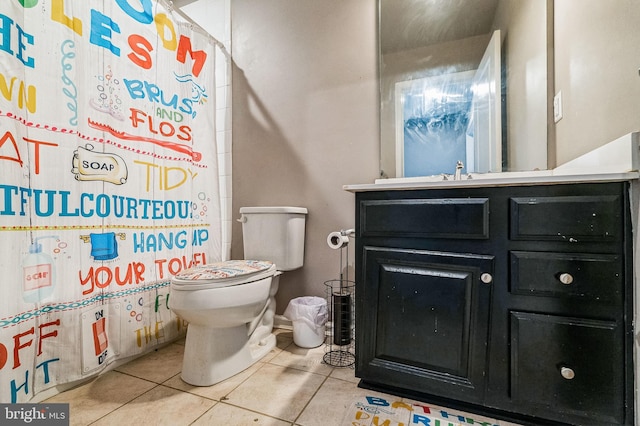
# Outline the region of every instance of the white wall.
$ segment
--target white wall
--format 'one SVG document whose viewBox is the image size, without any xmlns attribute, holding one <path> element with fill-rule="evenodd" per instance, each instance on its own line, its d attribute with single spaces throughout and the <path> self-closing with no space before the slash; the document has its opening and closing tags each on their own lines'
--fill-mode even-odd
<svg viewBox="0 0 640 426">
<path fill-rule="evenodd" d="M 503 40 L 503 59 L 506 63 L 506 103 L 507 107 L 506 124 L 508 147 L 507 167 L 509 171 L 522 171 L 547 168 L 547 29 L 547 1 L 539 0 L 500 0 L 494 23 L 494 29 L 500 29 Z"/>
<path fill-rule="evenodd" d="M 636 0 L 555 0 L 555 91 L 562 91 L 564 116 L 556 125 L 557 161 L 559 165 L 631 132 L 640 130 L 640 77 L 638 73 L 640 66 L 640 31 L 637 26 L 640 21 L 640 3 Z"/>
<path fill-rule="evenodd" d="M 342 185 L 372 181 L 377 177 L 379 162 L 376 2 L 359 0 L 232 0 L 233 76 L 233 209 L 235 213 L 243 206 L 289 205 L 307 207 L 309 211 L 307 222 L 305 264 L 300 270 L 288 272 L 281 276 L 277 312 L 283 312 L 291 298 L 306 295 L 325 296 L 324 281 L 339 277 L 339 252 L 328 248 L 326 238 L 331 231 L 354 227 L 354 195 L 342 190 Z M 234 224 L 232 257 L 238 258 L 243 255 L 240 224 Z"/>
</svg>

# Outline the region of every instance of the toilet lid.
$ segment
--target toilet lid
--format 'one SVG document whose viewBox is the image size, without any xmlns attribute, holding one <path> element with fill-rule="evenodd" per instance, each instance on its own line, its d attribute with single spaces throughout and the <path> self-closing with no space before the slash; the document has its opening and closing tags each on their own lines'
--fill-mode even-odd
<svg viewBox="0 0 640 426">
<path fill-rule="evenodd" d="M 227 286 L 240 284 L 254 281 L 274 274 L 275 270 L 275 265 L 269 261 L 245 260 L 228 260 L 230 261 L 217 262 L 196 266 L 186 269 L 175 275 L 171 282 L 172 285 L 177 286 L 201 287 L 204 283 L 207 287 L 220 286 Z"/>
</svg>

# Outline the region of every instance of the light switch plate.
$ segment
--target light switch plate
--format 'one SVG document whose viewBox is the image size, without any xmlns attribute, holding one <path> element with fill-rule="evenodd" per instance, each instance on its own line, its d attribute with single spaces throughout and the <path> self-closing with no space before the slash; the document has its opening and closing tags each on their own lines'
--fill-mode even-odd
<svg viewBox="0 0 640 426">
<path fill-rule="evenodd" d="M 563 116 L 562 94 L 560 90 L 554 97 L 553 103 L 554 121 L 556 123 L 560 121 L 563 117 Z"/>
</svg>

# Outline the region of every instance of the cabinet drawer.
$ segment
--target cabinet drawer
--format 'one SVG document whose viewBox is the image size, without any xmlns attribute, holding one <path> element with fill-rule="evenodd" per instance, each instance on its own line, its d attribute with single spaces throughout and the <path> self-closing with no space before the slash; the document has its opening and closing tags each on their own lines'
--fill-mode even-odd
<svg viewBox="0 0 640 426">
<path fill-rule="evenodd" d="M 512 240 L 547 240 L 569 242 L 574 243 L 588 241 L 616 241 L 621 240 L 623 220 L 623 206 L 620 196 L 597 196 L 530 197 L 516 197 L 510 199 L 510 235 Z"/>
<path fill-rule="evenodd" d="M 435 199 L 368 200 L 360 203 L 360 231 L 363 237 L 376 236 L 410 237 L 421 238 L 485 239 L 489 238 L 489 200 L 485 198 L 443 198 Z"/>
<path fill-rule="evenodd" d="M 624 420 L 624 364 L 623 347 L 620 343 L 623 339 L 622 327 L 615 322 L 517 312 L 511 312 L 511 391 L 512 399 L 528 407 L 529 414 L 550 418 L 561 416 L 577 416 L 588 420 L 579 424 L 622 424 Z"/>
<path fill-rule="evenodd" d="M 575 297 L 586 298 L 606 302 L 618 302 L 622 300 L 623 284 L 623 266 L 621 257 L 617 255 L 565 253 L 553 253 L 520 251 L 511 251 L 510 256 L 511 292 L 517 294 L 558 297 Z"/>
</svg>

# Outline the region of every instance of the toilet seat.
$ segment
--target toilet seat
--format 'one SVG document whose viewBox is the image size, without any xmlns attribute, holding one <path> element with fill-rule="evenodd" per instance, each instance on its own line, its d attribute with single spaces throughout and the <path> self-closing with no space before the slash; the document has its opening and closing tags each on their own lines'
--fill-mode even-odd
<svg viewBox="0 0 640 426">
<path fill-rule="evenodd" d="M 187 291 L 225 287 L 245 284 L 266 278 L 272 276 L 276 273 L 276 268 L 275 264 L 269 261 L 245 260 L 230 260 L 228 261 L 216 262 L 204 265 L 200 265 L 186 269 L 175 275 L 171 281 L 171 286 L 176 290 L 183 290 Z"/>
</svg>

